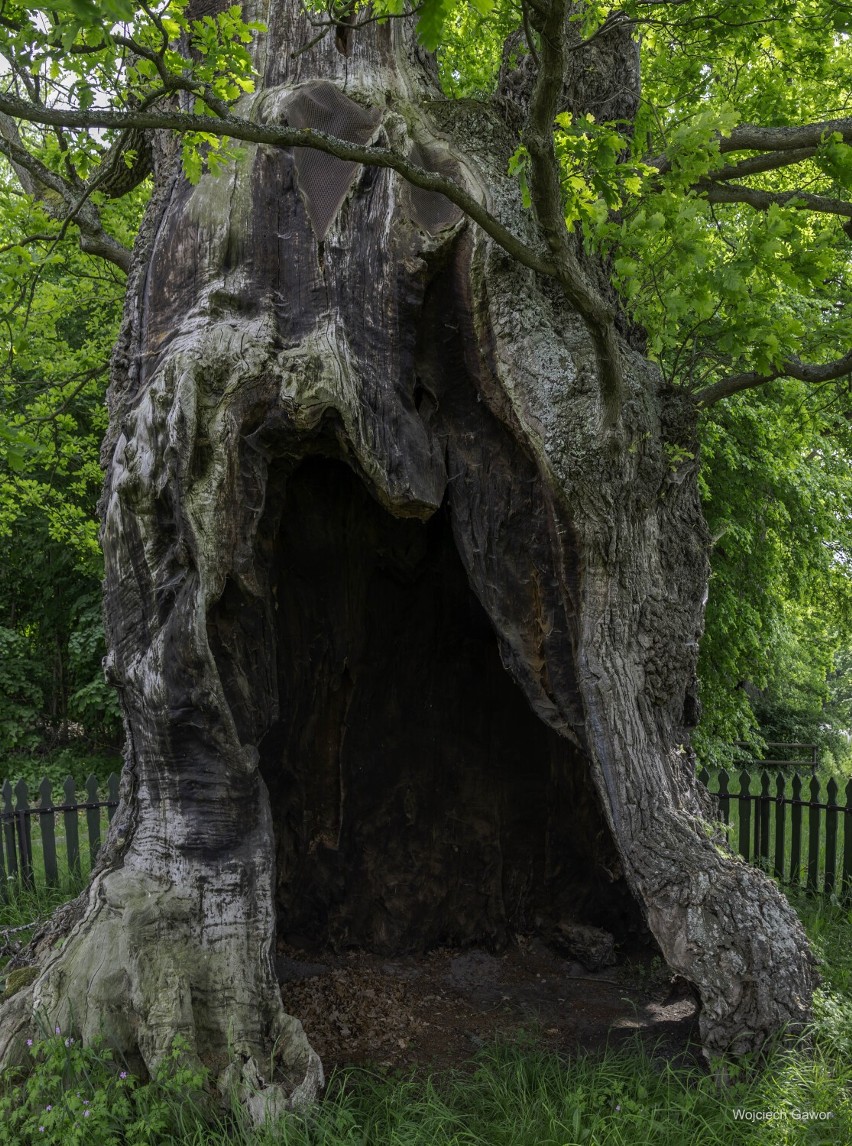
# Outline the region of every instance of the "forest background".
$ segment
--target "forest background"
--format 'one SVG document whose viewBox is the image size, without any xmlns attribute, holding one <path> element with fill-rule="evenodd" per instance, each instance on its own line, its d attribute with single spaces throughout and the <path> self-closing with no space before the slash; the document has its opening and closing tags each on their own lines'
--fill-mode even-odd
<svg viewBox="0 0 852 1146">
<path fill-rule="evenodd" d="M 782 376 L 790 356 L 821 362 L 847 352 L 852 328 L 848 315 L 850 218 L 784 198 L 785 188 L 805 186 L 842 199 L 852 184 L 852 147 L 829 133 L 793 176 L 782 168 L 770 174 L 770 200 L 756 211 L 753 202 L 714 202 L 689 188 L 721 162 L 716 141 L 736 122 L 796 123 L 849 114 L 848 16 L 843 5 L 749 5 L 749 20 L 735 19 L 741 4 L 723 3 L 705 20 L 642 24 L 643 108 L 633 139 L 620 137 L 617 124 L 558 123 L 567 221 L 604 254 L 628 314 L 647 334 L 647 350 L 672 385 L 701 391 L 738 364 L 780 377 L 707 407 L 701 417 L 701 487 L 712 543 L 712 572 L 699 670 L 702 713 L 693 741 L 702 764 L 724 764 L 739 755 L 742 741 L 759 757 L 767 741 L 817 742 L 826 771 L 852 774 L 852 375 L 817 384 Z M 97 505 L 102 479 L 98 448 L 106 426 L 104 394 L 122 307 L 125 275 L 115 264 L 81 253 L 75 226 L 49 198 L 26 195 L 7 160 L 0 160 L 0 777 L 34 779 L 109 773 L 119 762 L 121 732 L 116 698 L 104 680 Z M 521 10 L 507 0 L 482 3 L 443 8 L 422 33 L 437 44 L 444 87 L 450 97 L 473 98 L 494 85 L 504 36 L 521 22 Z M 91 192 L 105 230 L 125 247 L 131 246 L 149 191 L 147 181 L 119 199 Z M 85 154 L 70 154 L 61 130 L 27 126 L 26 145 L 49 169 L 85 180 Z M 77 96 L 108 81 L 78 59 L 51 74 L 54 94 Z M 663 143 L 676 160 L 664 179 L 644 161 Z M 107 152 L 113 137 L 105 131 L 87 137 L 94 152 Z M 89 16 L 91 5 L 76 3 L 55 9 Z M 512 162 L 523 181 L 525 157 L 520 148 Z M 186 150 L 189 174 L 201 152 Z"/>
</svg>

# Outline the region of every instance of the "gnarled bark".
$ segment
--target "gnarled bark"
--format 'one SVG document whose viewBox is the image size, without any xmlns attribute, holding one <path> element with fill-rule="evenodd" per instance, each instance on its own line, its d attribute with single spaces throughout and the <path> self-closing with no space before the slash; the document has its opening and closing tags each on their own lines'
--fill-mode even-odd
<svg viewBox="0 0 852 1146">
<path fill-rule="evenodd" d="M 225 175 L 189 187 L 161 141 L 156 192 L 137 247 L 111 389 L 103 534 L 111 673 L 121 695 L 129 743 L 120 808 L 90 888 L 65 921 L 62 948 L 41 939 L 39 976 L 4 1008 L 2 1055 L 13 1056 L 40 1012 L 88 1037 L 100 1029 L 130 1057 L 154 1067 L 178 1032 L 222 1080 L 260 1089 L 257 1110 L 311 1097 L 323 1075 L 297 1020 L 284 1015 L 270 962 L 275 926 L 338 941 L 411 948 L 446 939 L 503 941 L 518 926 L 554 926 L 608 889 L 610 918 L 630 924 L 621 888 L 634 896 L 669 964 L 698 987 L 706 1052 L 741 1052 L 807 1017 L 814 975 L 802 928 L 772 883 L 734 857 L 709 825 L 688 742 L 707 567 L 707 541 L 695 481 L 694 409 L 623 341 L 623 405 L 615 425 L 605 409 L 594 337 L 558 285 L 517 266 L 443 198 L 406 187 L 394 173 L 251 145 Z M 259 91 L 250 101 L 255 118 L 315 126 L 352 141 L 386 143 L 459 181 L 520 235 L 537 240 L 506 170 L 513 139 L 498 106 L 441 101 L 432 66 L 399 21 L 350 34 L 345 55 L 330 38 L 295 56 L 310 34 L 298 3 L 272 3 L 258 51 Z M 449 694 L 495 672 L 498 656 L 540 726 L 528 762 L 508 735 L 490 749 L 475 721 L 469 745 Z M 439 682 L 413 670 L 408 688 L 395 638 L 414 608 L 423 612 L 405 634 Z M 421 684 L 439 707 L 419 742 L 406 741 Z M 516 711 L 493 684 L 463 694 L 475 705 Z M 447 840 L 448 808 L 468 832 L 455 870 Z M 461 617 L 443 637 L 427 618 Z M 444 727 L 458 740 L 444 750 L 436 733 Z M 429 764 L 428 737 L 442 760 Z"/>
</svg>

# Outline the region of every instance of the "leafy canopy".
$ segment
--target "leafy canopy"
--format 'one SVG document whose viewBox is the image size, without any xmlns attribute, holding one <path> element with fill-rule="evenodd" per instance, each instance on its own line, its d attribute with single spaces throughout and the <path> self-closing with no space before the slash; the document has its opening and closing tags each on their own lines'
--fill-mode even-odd
<svg viewBox="0 0 852 1146">
<path fill-rule="evenodd" d="M 0 754 L 29 752 L 63 742 L 73 727 L 86 734 L 87 748 L 114 743 L 119 728 L 116 698 L 105 682 L 100 664 L 105 651 L 101 618 L 102 561 L 97 536 L 97 501 L 103 480 L 98 455 L 107 420 L 103 399 L 110 351 L 116 337 L 124 290 L 124 276 L 109 264 L 81 253 L 75 235 L 65 234 L 41 205 L 21 193 L 7 172 L 0 182 Z M 146 193 L 141 191 L 106 210 L 107 225 L 127 242 L 131 240 Z"/>
<path fill-rule="evenodd" d="M 814 384 L 804 366 L 843 363 L 852 342 L 850 313 L 852 5 L 826 0 L 717 0 L 708 4 L 628 0 L 616 9 L 595 0 L 573 4 L 567 16 L 572 52 L 602 41 L 619 22 L 629 21 L 640 44 L 643 87 L 635 122 L 601 121 L 562 107 L 552 121 L 552 156 L 559 172 L 564 225 L 605 261 L 627 314 L 646 335 L 648 352 L 671 385 L 691 390 L 708 406 L 703 419 L 702 492 L 716 545 L 701 669 L 706 715 L 699 738 L 707 753 L 754 730 L 756 712 L 777 729 L 818 729 L 835 664 L 848 665 L 850 392 L 842 371 Z M 120 280 L 74 249 L 67 221 L 82 198 L 96 214 L 90 224 L 127 250 L 146 188 L 115 204 L 104 191 L 118 163 L 130 169 L 141 163 L 137 140 L 118 131 L 14 125 L 0 112 L 0 151 L 20 164 L 14 143 L 35 159 L 36 202 L 21 195 L 7 172 L 3 185 L 0 284 L 4 322 L 3 408 L 0 412 L 0 535 L 12 563 L 28 560 L 28 543 L 58 546 L 72 567 L 94 577 L 97 566 L 94 514 L 104 366 L 120 309 Z M 42 8 L 5 0 L 0 11 L 0 53 L 8 63 L 3 88 L 33 106 L 146 112 L 181 94 L 182 107 L 208 117 L 210 129 L 183 133 L 183 163 L 190 180 L 221 169 L 234 156 L 234 145 L 214 129 L 223 116 L 240 116 L 255 85 L 251 43 L 264 29 L 237 6 L 192 19 L 185 0 L 140 5 L 123 0 L 63 0 Z M 451 98 L 483 99 L 493 92 L 501 62 L 541 69 L 540 19 L 547 0 L 424 0 L 415 7 L 418 36 L 439 54 L 442 83 Z M 343 23 L 399 18 L 407 0 L 378 0 L 372 5 L 328 0 L 308 7 L 320 35 Z M 12 622 L 8 658 L 24 655 L 44 625 L 44 600 L 26 624 Z M 527 141 L 520 136 L 511 163 L 529 206 L 537 210 Z M 783 132 L 802 124 L 824 125 L 794 147 Z M 736 397 L 715 405 L 720 387 Z"/>
</svg>

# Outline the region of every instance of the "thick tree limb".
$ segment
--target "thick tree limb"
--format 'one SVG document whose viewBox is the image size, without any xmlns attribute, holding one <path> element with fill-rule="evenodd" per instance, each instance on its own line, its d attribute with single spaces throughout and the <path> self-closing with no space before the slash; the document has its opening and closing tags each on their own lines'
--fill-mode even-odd
<svg viewBox="0 0 852 1146">
<path fill-rule="evenodd" d="M 748 157 L 734 164 L 730 164 L 713 171 L 710 177 L 715 181 L 738 179 L 797 164 L 813 157 L 817 150 L 816 146 Z"/>
<path fill-rule="evenodd" d="M 742 125 L 734 129 L 729 135 L 718 137 L 719 151 L 723 154 L 743 150 L 774 152 L 789 152 L 805 149 L 817 149 L 825 135 L 837 132 L 845 142 L 852 142 L 852 116 L 793 127 L 763 127 L 752 125 Z M 648 161 L 649 165 L 657 168 L 660 174 L 667 174 L 672 168 L 672 161 L 664 154 Z"/>
<path fill-rule="evenodd" d="M 553 145 L 553 124 L 559 107 L 564 71 L 564 45 L 563 28 L 566 10 L 565 0 L 551 0 L 545 14 L 534 19 L 541 41 L 540 55 L 541 62 L 532 95 L 523 141 L 530 158 L 530 187 L 533 210 L 551 253 L 558 262 L 571 257 L 565 228 L 560 185 L 560 175 Z"/>
<path fill-rule="evenodd" d="M 846 138 L 852 139 L 852 120 L 837 120 L 798 128 L 767 129 L 748 126 L 736 129 L 731 136 L 718 140 L 722 152 L 745 148 L 769 147 L 773 138 L 778 150 L 765 152 L 716 169 L 692 185 L 710 204 L 741 203 L 766 211 L 771 205 L 790 206 L 812 211 L 833 214 L 852 219 L 852 205 L 849 201 L 799 190 L 775 191 L 746 186 L 734 181 L 758 174 L 789 167 L 811 158 L 816 154 L 822 133 L 830 129 L 839 131 Z M 662 175 L 671 169 L 671 163 L 665 155 L 650 162 Z M 790 146 L 798 137 L 817 141 L 804 146 Z"/>
<path fill-rule="evenodd" d="M 459 207 L 517 261 L 528 268 L 561 280 L 560 268 L 511 232 L 471 195 L 451 179 L 420 167 L 389 149 L 356 145 L 312 129 L 299 129 L 259 123 L 232 116 L 216 117 L 156 110 L 119 112 L 92 108 L 84 112 L 63 108 L 48 108 L 34 105 L 10 95 L 0 95 L 0 112 L 12 117 L 46 125 L 82 129 L 97 127 L 123 130 L 128 128 L 173 130 L 179 133 L 198 132 L 276 147 L 300 147 L 313 148 L 342 159 L 365 165 L 391 169 L 415 186 L 441 194 Z"/>
<path fill-rule="evenodd" d="M 0 97 L 0 113 L 37 123 L 72 128 L 163 129 L 181 132 L 199 132 L 277 147 L 309 147 L 359 164 L 389 168 L 417 187 L 443 194 L 497 242 L 517 263 L 556 279 L 586 322 L 594 339 L 605 382 L 605 401 L 611 421 L 616 418 L 622 383 L 620 356 L 612 311 L 589 285 L 571 249 L 562 214 L 558 169 L 552 147 L 552 127 L 562 83 L 562 20 L 560 16 L 555 43 L 560 66 L 555 83 L 549 82 L 537 113 L 542 125 L 548 113 L 547 132 L 540 132 L 544 153 L 533 140 L 534 163 L 550 164 L 548 192 L 539 194 L 540 208 L 538 214 L 552 258 L 548 259 L 506 228 L 483 205 L 450 178 L 422 168 L 389 149 L 356 145 L 311 129 L 296 129 L 277 125 L 261 124 L 229 115 L 214 117 L 159 110 L 118 112 L 91 108 L 85 112 L 34 105 L 7 94 Z M 546 62 L 541 75 L 550 71 Z M 565 4 L 556 3 L 561 14 Z"/>
<path fill-rule="evenodd" d="M 767 210 L 771 205 L 788 206 L 818 212 L 838 215 L 852 219 L 852 202 L 841 200 L 797 190 L 777 192 L 743 186 L 738 184 L 719 184 L 712 180 L 701 180 L 695 187 L 710 203 L 744 203 L 758 210 Z"/>
<path fill-rule="evenodd" d="M 701 391 L 695 396 L 697 404 L 702 407 L 706 407 L 743 390 L 755 388 L 782 377 L 790 377 L 810 383 L 822 383 L 842 377 L 852 372 L 852 350 L 843 357 L 823 365 L 807 364 L 794 357 L 785 360 L 777 370 L 768 373 L 748 372 L 730 376 Z"/>
<path fill-rule="evenodd" d="M 731 134 L 720 139 L 720 152 L 725 153 L 740 150 L 773 151 L 787 151 L 807 147 L 818 147 L 826 134 L 839 133 L 845 142 L 852 142 L 852 116 L 835 119 L 793 127 L 763 127 L 751 125 L 742 125 L 734 129 Z"/>
</svg>

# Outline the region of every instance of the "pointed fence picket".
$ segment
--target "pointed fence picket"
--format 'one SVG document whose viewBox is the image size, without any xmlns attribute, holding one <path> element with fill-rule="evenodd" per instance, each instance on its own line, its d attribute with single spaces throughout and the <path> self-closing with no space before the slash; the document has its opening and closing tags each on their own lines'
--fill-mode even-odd
<svg viewBox="0 0 852 1146">
<path fill-rule="evenodd" d="M 724 768 L 711 773 L 702 767 L 698 776 L 717 799 L 720 820 L 728 825 L 741 855 L 775 876 L 780 882 L 815 893 L 838 896 L 846 905 L 852 903 L 852 779 L 845 784 L 842 804 L 839 784 L 833 778 L 827 781 L 823 803 L 819 777 L 811 775 L 806 799 L 802 799 L 803 781 L 797 771 L 788 779 L 780 770 L 776 775 L 773 795 L 770 773 L 763 768 L 757 776 L 746 767 L 734 779 Z M 85 811 L 85 828 L 89 866 L 93 866 L 102 842 L 102 810 L 110 822 L 118 805 L 118 776 L 111 774 L 103 798 L 96 777 L 90 776 L 85 783 L 84 799 L 78 800 L 73 778 L 68 777 L 63 786 L 63 803 L 54 804 L 50 781 L 43 779 L 31 804 L 27 783 L 5 781 L 0 790 L 0 898 L 8 898 L 8 889 L 16 883 L 31 887 L 42 882 L 49 886 L 60 884 L 64 872 L 79 878 L 83 873 L 80 833 L 80 813 Z"/>
<path fill-rule="evenodd" d="M 730 838 L 743 858 L 760 866 L 784 884 L 804 889 L 809 893 L 836 896 L 845 904 L 852 904 L 852 779 L 845 784 L 842 804 L 840 785 L 833 777 L 826 782 L 824 800 L 819 776 L 812 775 L 803 796 L 804 782 L 798 771 L 788 778 L 781 770 L 776 775 L 773 795 L 771 774 L 763 768 L 758 775 L 744 767 L 734 781 L 740 782 L 737 792 L 726 769 L 714 770 L 712 774 L 702 767 L 698 776 L 717 801 L 720 820 L 730 828 Z"/>
<path fill-rule="evenodd" d="M 790 865 L 791 881 L 794 872 L 797 885 L 801 868 L 802 813 L 803 803 L 801 799 L 802 781 L 797 772 L 792 779 L 791 828 L 792 839 Z"/>
<path fill-rule="evenodd" d="M 39 824 L 41 832 L 46 883 L 50 886 L 56 886 L 59 882 L 59 870 L 57 857 L 51 782 L 45 778 L 39 786 L 40 802 Z"/>
<path fill-rule="evenodd" d="M 783 880 L 784 876 L 786 823 L 786 810 L 785 795 L 786 779 L 783 773 L 779 772 L 776 777 L 775 837 L 775 847 L 773 873 L 776 879 Z"/>
<path fill-rule="evenodd" d="M 106 809 L 107 819 L 111 821 L 118 803 L 118 777 L 113 773 L 108 779 L 103 799 L 96 776 L 89 776 L 85 783 L 84 799 L 78 800 L 73 778 L 69 776 L 63 784 L 63 802 L 54 804 L 51 782 L 45 778 L 37 787 L 37 802 L 31 802 L 27 784 L 21 779 L 14 786 L 7 779 L 0 789 L 0 898 L 8 899 L 9 888 L 17 884 L 32 887 L 39 883 L 55 886 L 61 883 L 63 872 L 78 878 L 83 874 L 81 858 L 79 816 L 84 811 L 89 864 L 93 867 L 102 842 L 102 811 Z M 57 820 L 61 816 L 58 837 Z"/>
</svg>

